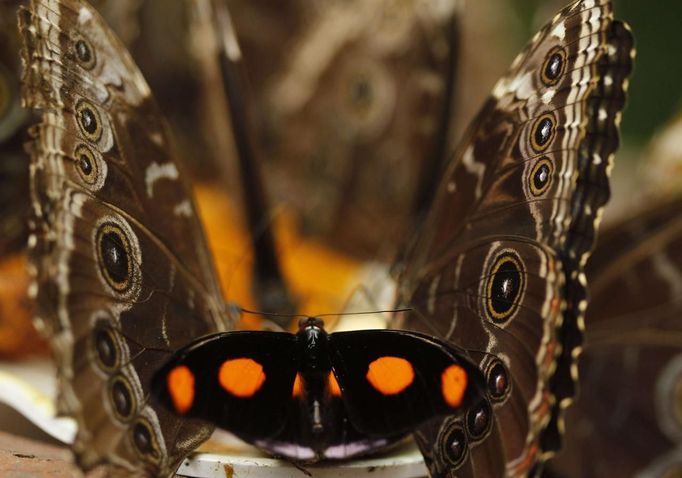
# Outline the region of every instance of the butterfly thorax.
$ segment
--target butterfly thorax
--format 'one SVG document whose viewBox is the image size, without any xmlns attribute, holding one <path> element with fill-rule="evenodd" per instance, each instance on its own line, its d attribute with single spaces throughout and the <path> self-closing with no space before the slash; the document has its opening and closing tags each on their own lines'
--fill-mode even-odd
<svg viewBox="0 0 682 478">
<path fill-rule="evenodd" d="M 316 318 L 308 318 L 300 321 L 297 337 L 299 366 L 292 394 L 301 407 L 303 416 L 307 415 L 308 421 L 307 425 L 312 435 L 318 438 L 324 437 L 326 425 L 322 415 L 324 406 L 329 400 L 332 395 L 330 388 L 330 382 L 335 383 L 329 358 L 328 335 L 323 327 L 323 322 Z"/>
<path fill-rule="evenodd" d="M 297 341 L 299 349 L 299 372 L 301 376 L 307 380 L 313 380 L 316 378 L 326 377 L 331 370 L 331 364 L 329 358 L 328 339 L 328 335 L 323 326 L 323 322 L 317 318 L 310 317 L 299 321 L 299 331 L 297 334 Z"/>
</svg>

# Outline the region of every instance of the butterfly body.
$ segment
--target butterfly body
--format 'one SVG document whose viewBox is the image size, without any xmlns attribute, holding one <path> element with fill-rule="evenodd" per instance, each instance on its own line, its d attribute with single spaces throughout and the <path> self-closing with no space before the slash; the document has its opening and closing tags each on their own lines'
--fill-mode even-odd
<svg viewBox="0 0 682 478">
<path fill-rule="evenodd" d="M 386 447 L 398 441 L 418 423 L 436 415 L 467 412 L 470 407 L 488 409 L 481 393 L 482 379 L 461 352 L 420 334 L 394 330 L 379 330 L 327 333 L 320 319 L 308 318 L 300 321 L 298 333 L 237 331 L 208 336 L 177 352 L 155 379 L 154 391 L 169 408 L 182 415 L 206 419 L 267 451 L 293 460 L 309 462 L 325 459 L 344 459 Z"/>
<path fill-rule="evenodd" d="M 299 331 L 295 336 L 294 353 L 288 366 L 294 365 L 297 370 L 292 387 L 291 398 L 286 411 L 287 419 L 277 438 L 261 440 L 258 444 L 267 449 L 272 449 L 275 453 L 294 458 L 301 458 L 316 461 L 325 458 L 342 458 L 385 446 L 391 441 L 382 439 L 372 440 L 357 430 L 349 421 L 340 397 L 341 391 L 332 371 L 329 342 L 329 337 L 320 319 L 310 318 L 301 322 Z"/>
</svg>

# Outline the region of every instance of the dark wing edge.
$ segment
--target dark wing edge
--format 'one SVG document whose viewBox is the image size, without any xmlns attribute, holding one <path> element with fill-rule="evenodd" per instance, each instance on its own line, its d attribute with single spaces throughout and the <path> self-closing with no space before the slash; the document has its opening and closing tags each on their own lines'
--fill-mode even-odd
<svg viewBox="0 0 682 478">
<path fill-rule="evenodd" d="M 588 295 L 584 267 L 594 247 L 598 228 L 604 207 L 610 196 L 609 178 L 614 156 L 619 146 L 619 127 L 635 55 L 633 35 L 628 25 L 614 19 L 605 33 L 606 47 L 603 55 L 596 65 L 598 81 L 587 99 L 588 111 L 587 132 L 579 147 L 579 174 L 574 195 L 571 201 L 571 210 L 574 215 L 573 223 L 566 236 L 564 252 L 561 258 L 567 279 L 576 278 L 567 282 L 565 293 L 567 306 L 558 335 L 562 347 L 555 373 L 550 381 L 550 388 L 556 400 L 548 426 L 541 434 L 541 446 L 545 453 L 544 460 L 560 449 L 564 426 L 563 419 L 564 410 L 570 405 L 576 392 L 578 377 L 577 361 L 581 351 L 584 326 L 584 312 L 586 308 Z"/>
</svg>

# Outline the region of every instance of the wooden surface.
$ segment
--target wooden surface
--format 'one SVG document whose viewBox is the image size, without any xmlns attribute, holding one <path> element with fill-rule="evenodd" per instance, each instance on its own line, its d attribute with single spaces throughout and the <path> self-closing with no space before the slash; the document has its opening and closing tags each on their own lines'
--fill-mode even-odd
<svg viewBox="0 0 682 478">
<path fill-rule="evenodd" d="M 10 434 L 0 431 L 0 477 L 5 478 L 68 478 L 83 476 L 75 464 L 68 448 L 48 444 Z M 101 478 L 105 476 L 101 470 L 87 474 L 87 478 Z"/>
</svg>

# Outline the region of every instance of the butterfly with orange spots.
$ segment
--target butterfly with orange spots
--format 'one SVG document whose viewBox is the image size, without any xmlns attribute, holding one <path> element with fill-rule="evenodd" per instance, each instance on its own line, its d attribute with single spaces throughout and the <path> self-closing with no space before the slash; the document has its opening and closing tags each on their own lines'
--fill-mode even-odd
<svg viewBox="0 0 682 478">
<path fill-rule="evenodd" d="M 484 392 L 485 382 L 481 373 L 461 351 L 446 343 L 419 333 L 394 330 L 374 330 L 327 333 L 321 320 L 316 317 L 300 320 L 298 333 L 254 331 L 235 331 L 208 336 L 177 352 L 166 366 L 156 375 L 153 389 L 158 398 L 176 414 L 208 420 L 267 451 L 297 461 L 310 462 L 322 459 L 342 459 L 363 454 L 395 443 L 421 423 L 436 416 L 463 414 L 471 409 L 489 406 Z"/>
</svg>

